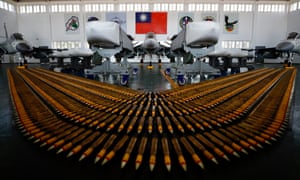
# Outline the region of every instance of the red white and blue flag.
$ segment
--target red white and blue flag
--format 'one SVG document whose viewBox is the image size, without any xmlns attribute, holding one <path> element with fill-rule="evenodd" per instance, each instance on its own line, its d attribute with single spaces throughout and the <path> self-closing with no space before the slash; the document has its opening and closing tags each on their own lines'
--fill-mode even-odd
<svg viewBox="0 0 300 180">
<path fill-rule="evenodd" d="M 167 12 L 136 12 L 136 34 L 145 34 L 149 32 L 153 32 L 157 34 L 167 34 Z"/>
</svg>

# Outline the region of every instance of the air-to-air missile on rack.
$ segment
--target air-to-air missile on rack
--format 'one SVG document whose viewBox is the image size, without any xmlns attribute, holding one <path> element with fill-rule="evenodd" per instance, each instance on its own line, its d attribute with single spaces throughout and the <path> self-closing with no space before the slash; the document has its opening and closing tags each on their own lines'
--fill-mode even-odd
<svg viewBox="0 0 300 180">
<path fill-rule="evenodd" d="M 80 161 L 102 162 L 102 166 L 114 158 L 119 159 L 120 167 L 124 168 L 131 159 L 135 164 L 135 169 L 140 168 L 142 164 L 147 164 L 152 172 L 158 164 L 165 164 L 166 170 L 171 171 L 171 164 L 180 167 L 186 171 L 194 164 L 204 170 L 206 164 L 217 164 L 255 152 L 277 141 L 284 133 L 288 126 L 288 120 L 287 115 L 293 91 L 296 71 L 294 68 L 285 68 L 279 69 L 265 68 L 203 82 L 160 92 L 142 92 L 123 87 L 107 84 L 69 75 L 53 72 L 40 68 L 33 68 L 29 69 L 9 69 L 8 74 L 11 94 L 18 117 L 17 126 L 29 140 L 47 150 L 63 154 L 70 157 L 76 158 Z"/>
</svg>

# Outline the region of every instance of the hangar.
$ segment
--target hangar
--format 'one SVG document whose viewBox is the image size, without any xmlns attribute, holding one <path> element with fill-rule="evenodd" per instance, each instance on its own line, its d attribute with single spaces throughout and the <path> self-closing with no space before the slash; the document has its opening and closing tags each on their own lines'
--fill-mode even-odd
<svg viewBox="0 0 300 180">
<path fill-rule="evenodd" d="M 86 178 L 91 179 L 105 178 L 120 179 L 200 179 L 211 179 L 296 178 L 300 160 L 299 151 L 299 110 L 298 94 L 299 78 L 297 72 L 300 61 L 300 34 L 299 16 L 300 2 L 296 0 L 287 1 L 195 0 L 158 1 L 154 0 L 132 1 L 128 0 L 78 1 L 0 0 L 0 27 L 1 79 L 0 158 L 1 176 L 10 179 L 28 178 L 39 179 L 67 178 L 72 179 Z"/>
</svg>

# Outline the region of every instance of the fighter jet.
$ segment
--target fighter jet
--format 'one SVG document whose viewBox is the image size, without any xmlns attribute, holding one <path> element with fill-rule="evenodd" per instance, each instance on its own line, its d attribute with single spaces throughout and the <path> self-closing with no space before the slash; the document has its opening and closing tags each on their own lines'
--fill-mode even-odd
<svg viewBox="0 0 300 180">
<path fill-rule="evenodd" d="M 142 57 L 140 61 L 142 64 L 144 61 L 145 55 L 149 55 L 150 57 L 150 64 L 152 61 L 153 54 L 158 56 L 158 63 L 161 63 L 161 61 L 160 57 L 166 55 L 166 51 L 170 48 L 167 44 L 162 43 L 157 40 L 156 37 L 155 33 L 151 32 L 148 32 L 145 36 L 145 37 L 144 41 L 137 42 L 134 46 L 135 51 L 137 55 Z"/>
<path fill-rule="evenodd" d="M 219 37 L 219 33 L 220 29 L 219 25 L 215 22 L 209 21 L 203 21 L 199 22 L 191 22 L 186 25 L 185 28 L 172 38 L 171 37 L 172 42 L 171 45 L 171 50 L 174 54 L 178 56 L 182 56 L 185 54 L 190 52 L 195 58 L 199 58 L 203 57 L 209 53 L 210 52 L 214 50 L 214 45 L 217 44 Z"/>
<path fill-rule="evenodd" d="M 56 59 L 57 61 L 57 67 L 65 67 L 64 62 L 65 59 L 70 59 L 71 63 L 71 65 L 67 67 L 71 68 L 75 68 L 78 69 L 83 68 L 81 69 L 90 68 L 91 66 L 91 60 L 94 54 L 92 50 L 88 48 L 72 48 L 70 49 L 65 49 L 58 51 L 56 51 L 49 55 L 48 57 L 52 59 Z"/>
<path fill-rule="evenodd" d="M 183 75 L 200 74 L 201 75 L 206 72 L 210 74 L 215 73 L 219 73 L 219 70 L 212 67 L 200 61 L 203 57 L 207 56 L 210 52 L 214 51 L 214 47 L 217 43 L 219 38 L 220 25 L 215 22 L 211 21 L 202 21 L 200 22 L 191 22 L 186 25 L 179 33 L 171 38 L 171 45 L 170 49 L 171 55 L 175 57 L 177 66 L 176 68 L 177 74 L 178 84 L 182 85 L 185 84 L 185 79 L 181 77 L 185 76 Z M 181 61 L 181 57 L 186 57 L 189 53 L 193 61 L 192 64 L 186 64 Z M 196 61 L 193 60 L 196 59 Z"/>
<path fill-rule="evenodd" d="M 134 51 L 132 42 L 133 38 L 129 35 L 128 35 L 121 29 L 120 25 L 114 22 L 106 21 L 99 21 L 99 19 L 95 17 L 90 17 L 86 25 L 86 32 L 87 40 L 90 46 L 90 47 L 93 51 L 97 51 L 101 56 L 108 59 L 108 60 L 113 56 L 118 57 L 122 57 L 126 60 L 128 59 L 127 58 L 133 55 Z"/>
<path fill-rule="evenodd" d="M 130 35 L 126 34 L 122 29 L 119 24 L 109 21 L 99 21 L 99 19 L 95 17 L 90 17 L 86 25 L 86 35 L 90 48 L 93 52 L 97 52 L 101 57 L 105 59 L 101 66 L 96 66 L 91 69 L 84 71 L 90 74 L 121 74 L 122 77 L 121 84 L 127 84 L 129 75 L 128 71 L 129 67 L 129 63 L 127 62 L 127 58 L 134 56 L 134 49 L 132 41 L 133 39 Z M 115 64 L 111 63 L 111 59 L 114 55 L 115 60 L 121 64 Z"/>
<path fill-rule="evenodd" d="M 13 33 L 9 38 L 7 31 L 5 23 L 4 25 L 6 41 L 0 43 L 0 57 L 1 57 L 5 54 L 15 54 L 18 52 L 19 52 L 23 55 L 27 55 L 29 53 L 33 50 L 32 46 L 26 41 L 24 39 L 22 34 L 20 33 Z"/>
<path fill-rule="evenodd" d="M 9 38 L 7 31 L 5 23 L 4 22 L 4 27 L 6 40 L 5 41 L 0 43 L 0 58 L 5 54 L 13 54 L 20 53 L 23 59 L 25 65 L 28 61 L 24 58 L 27 57 L 33 57 L 39 59 L 48 58 L 49 55 L 56 51 L 61 51 L 65 49 L 52 49 L 45 46 L 36 47 L 32 46 L 29 42 L 24 39 L 22 34 L 20 33 L 13 33 Z"/>
<path fill-rule="evenodd" d="M 256 59 L 262 59 L 263 61 L 263 58 L 272 56 L 274 58 L 280 57 L 284 58 L 284 63 L 289 66 L 292 62 L 295 54 L 299 54 L 300 56 L 300 34 L 297 32 L 290 32 L 287 37 L 286 40 L 284 40 L 280 42 L 274 47 L 267 48 L 261 47 L 254 49 L 244 49 L 250 51 L 255 51 L 255 55 Z"/>
<path fill-rule="evenodd" d="M 254 55 L 250 52 L 247 53 L 242 51 L 242 49 L 219 49 L 209 53 L 206 57 L 207 57 L 210 65 L 215 68 L 219 69 L 221 73 L 221 75 L 227 75 L 227 72 L 229 68 L 230 70 L 231 75 L 232 74 L 241 72 L 241 68 L 246 68 L 246 71 L 255 69 L 251 65 L 247 64 L 247 61 L 253 59 Z"/>
<path fill-rule="evenodd" d="M 285 63 L 289 64 L 288 65 L 288 66 L 292 64 L 294 54 L 300 54 L 300 34 L 296 32 L 292 32 L 288 35 L 287 39 L 281 42 L 276 45 L 276 50 L 282 53 L 283 56 L 285 54 L 287 58 L 286 57 Z"/>
</svg>

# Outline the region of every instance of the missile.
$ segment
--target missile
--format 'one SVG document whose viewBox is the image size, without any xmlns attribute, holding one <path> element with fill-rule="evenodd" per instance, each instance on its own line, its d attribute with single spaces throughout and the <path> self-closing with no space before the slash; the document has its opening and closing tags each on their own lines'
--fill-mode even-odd
<svg viewBox="0 0 300 180">
<path fill-rule="evenodd" d="M 100 145 L 108 135 L 107 133 L 103 133 L 96 141 L 94 141 L 92 145 L 84 152 L 83 153 L 80 158 L 79 161 L 81 161 L 87 157 L 91 155 L 91 154 L 94 150 L 94 149 Z"/>
<path fill-rule="evenodd" d="M 125 108 L 120 111 L 119 115 L 122 115 L 129 110 L 132 106 L 131 104 L 127 104 L 127 106 L 125 106 Z"/>
<path fill-rule="evenodd" d="M 129 116 L 125 116 L 125 117 L 120 124 L 118 128 L 118 133 L 120 133 L 124 128 L 124 127 L 128 121 L 130 117 Z"/>
<path fill-rule="evenodd" d="M 254 134 L 248 131 L 244 130 L 244 129 L 237 126 L 231 126 L 232 128 L 242 133 L 254 138 L 256 140 L 262 143 L 270 144 L 271 143 L 265 140 L 265 139 Z"/>
<path fill-rule="evenodd" d="M 147 105 L 144 109 L 142 116 L 145 117 L 146 117 L 146 116 L 148 113 L 150 106 L 151 102 L 150 104 L 150 100 Z"/>
<path fill-rule="evenodd" d="M 145 118 L 143 115 L 140 119 L 137 130 L 137 132 L 139 135 L 142 131 L 144 124 Z"/>
<path fill-rule="evenodd" d="M 174 103 L 174 108 L 179 109 L 180 109 L 183 114 L 188 115 L 191 113 L 195 113 L 195 111 L 194 110 L 189 108 L 184 105 L 186 104 L 182 104 L 176 103 L 175 105 Z"/>
<path fill-rule="evenodd" d="M 169 152 L 169 148 L 168 141 L 166 137 L 164 137 L 161 139 L 162 145 L 162 146 L 164 157 L 164 162 L 167 169 L 169 172 L 171 169 L 171 160 Z"/>
<path fill-rule="evenodd" d="M 101 115 L 101 119 L 93 121 L 89 126 L 89 127 L 93 127 L 97 125 L 98 125 L 97 128 L 99 125 L 98 124 L 106 119 L 112 115 L 109 113 L 105 113 L 104 111 Z"/>
<path fill-rule="evenodd" d="M 157 151 L 158 141 L 157 137 L 153 137 L 151 143 L 150 156 L 149 163 L 150 171 L 153 171 L 154 168 L 156 163 L 156 155 Z"/>
<path fill-rule="evenodd" d="M 203 136 L 199 134 L 196 134 L 195 137 L 202 142 L 207 146 L 211 148 L 217 155 L 227 160 L 227 161 L 231 161 L 229 159 L 223 151 L 222 151 L 212 143 Z"/>
<path fill-rule="evenodd" d="M 200 123 L 205 127 L 211 129 L 213 129 L 211 125 L 202 119 L 202 117 L 201 117 L 196 114 L 192 114 L 192 116 L 191 114 L 192 118 Z"/>
<path fill-rule="evenodd" d="M 135 162 L 135 169 L 137 170 L 140 166 L 142 162 L 143 158 L 143 156 L 147 143 L 147 137 L 143 136 L 140 142 L 140 143 L 137 156 Z"/>
<path fill-rule="evenodd" d="M 128 161 L 129 161 L 130 155 L 131 154 L 137 140 L 137 137 L 133 136 L 133 138 L 132 136 L 126 150 L 125 149 L 125 153 L 122 159 L 121 164 L 121 168 L 124 168 Z"/>
<path fill-rule="evenodd" d="M 62 147 L 57 153 L 57 154 L 63 151 L 67 151 L 69 149 L 74 145 L 81 141 L 82 140 L 91 133 L 93 132 L 92 130 L 88 130 L 88 131 L 83 132 L 80 136 L 78 132 L 78 136 L 71 140 L 72 141 Z M 67 157 L 71 156 L 72 154 L 71 152 Z"/>
<path fill-rule="evenodd" d="M 153 118 L 155 117 L 156 113 L 156 107 L 153 103 L 152 107 L 151 114 Z"/>
<path fill-rule="evenodd" d="M 263 146 L 256 141 L 251 138 L 250 138 L 244 134 L 238 131 L 231 127 L 227 127 L 227 130 L 242 138 L 246 140 L 251 144 L 260 148 L 263 149 Z"/>
<path fill-rule="evenodd" d="M 198 156 L 193 148 L 190 144 L 186 139 L 185 137 L 181 137 L 180 140 L 183 145 L 190 154 L 192 157 L 195 163 L 199 165 L 202 169 L 204 169 L 204 165 L 202 161 L 199 156 Z"/>
<path fill-rule="evenodd" d="M 240 143 L 243 147 L 248 148 L 254 151 L 256 151 L 256 149 L 250 144 L 244 140 L 235 135 L 236 134 L 231 133 L 224 129 L 220 128 L 219 130 L 224 134 L 228 136 L 232 139 L 237 142 L 241 142 Z"/>
<path fill-rule="evenodd" d="M 192 142 L 195 147 L 201 151 L 202 151 L 202 152 L 206 157 L 208 159 L 212 161 L 216 164 L 218 164 L 217 160 L 216 159 L 212 153 L 210 153 L 200 142 L 199 143 L 197 139 L 190 135 L 186 137 Z M 182 138 L 181 141 L 184 141 L 185 138 Z"/>
<path fill-rule="evenodd" d="M 161 116 L 161 117 L 165 117 L 164 112 L 161 106 L 161 105 L 156 106 L 158 107 L 159 112 Z"/>
<path fill-rule="evenodd" d="M 66 136 L 79 129 L 79 127 L 77 126 L 72 126 L 70 123 L 69 125 L 71 126 L 65 125 L 69 127 L 65 129 L 63 128 L 62 128 L 57 131 L 55 131 L 56 136 L 50 138 L 45 141 L 45 143 L 41 145 L 41 147 L 43 146 L 53 144 L 52 147 L 51 145 L 48 149 L 48 151 L 54 148 L 56 148 L 62 145 L 64 141 L 64 139 L 60 139 Z M 60 141 L 57 141 L 58 140 Z M 53 143 L 54 143 L 56 144 L 54 144 Z"/>
<path fill-rule="evenodd" d="M 111 116 L 100 123 L 96 128 L 97 129 L 102 128 L 108 124 L 109 123 L 116 119 L 118 116 L 116 114 L 112 114 Z"/>
<path fill-rule="evenodd" d="M 169 105 L 168 107 L 179 116 L 182 116 L 184 112 L 184 114 L 189 114 L 186 110 L 181 108 L 180 110 L 173 106 L 174 105 Z M 168 103 L 170 102 L 169 100 Z"/>
<path fill-rule="evenodd" d="M 96 156 L 94 163 L 97 163 L 105 154 L 107 150 L 113 143 L 117 136 L 114 134 L 112 134 L 108 140 L 106 142 L 102 148 L 98 153 Z"/>
<path fill-rule="evenodd" d="M 161 134 L 163 133 L 163 128 L 162 124 L 161 119 L 158 115 L 156 118 L 158 132 Z"/>
<path fill-rule="evenodd" d="M 135 116 L 138 117 L 141 112 L 143 108 L 143 107 L 140 103 L 140 105 L 135 113 Z"/>
<path fill-rule="evenodd" d="M 129 111 L 127 115 L 130 116 L 131 116 L 137 107 L 137 105 L 135 103 Z"/>
<path fill-rule="evenodd" d="M 153 117 L 149 116 L 148 119 L 148 133 L 151 134 L 153 130 Z"/>
<path fill-rule="evenodd" d="M 138 118 L 137 116 L 134 116 L 131 120 L 127 129 L 127 134 L 129 134 L 132 130 Z"/>
<path fill-rule="evenodd" d="M 185 172 L 187 169 L 187 167 L 185 159 L 182 153 L 182 151 L 178 141 L 177 138 L 172 138 L 171 141 L 175 150 L 176 154 L 177 154 L 179 163 Z"/>
<path fill-rule="evenodd" d="M 79 144 L 71 150 L 67 157 L 69 157 L 73 155 L 78 153 L 82 148 L 91 142 L 98 136 L 100 135 L 100 132 L 98 131 L 93 133 L 81 143 Z"/>
<path fill-rule="evenodd" d="M 106 130 L 107 131 L 108 131 L 112 130 L 115 126 L 117 124 L 123 119 L 123 116 L 121 115 L 119 115 L 114 121 L 110 123 Z"/>
<path fill-rule="evenodd" d="M 199 129 L 203 130 L 204 131 L 205 130 L 203 126 L 197 122 L 191 117 L 188 115 L 184 117 L 186 118 L 186 119 L 193 124 Z"/>
<path fill-rule="evenodd" d="M 112 159 L 117 151 L 120 149 L 121 149 L 128 139 L 128 137 L 126 134 L 125 137 L 124 135 L 120 141 L 119 139 L 119 142 L 114 146 L 113 150 L 112 150 L 107 154 L 102 163 L 103 166 L 107 161 L 108 161 Z"/>
<path fill-rule="evenodd" d="M 170 115 L 168 116 L 172 116 L 173 118 L 174 115 L 172 111 L 164 104 L 162 104 L 162 106 L 165 111 L 166 112 Z M 162 101 L 161 100 L 161 102 L 162 102 Z"/>
<path fill-rule="evenodd" d="M 216 138 L 216 137 L 211 134 L 207 132 L 204 132 L 204 135 L 208 137 L 211 141 L 217 144 L 221 147 L 227 152 L 239 158 L 240 157 L 239 154 L 230 147 L 224 143 L 220 140 Z"/>
<path fill-rule="evenodd" d="M 248 131 L 251 131 L 251 133 L 256 134 L 256 135 L 265 139 L 265 143 L 270 144 L 272 144 L 266 139 L 270 139 L 274 141 L 278 141 L 276 139 L 267 134 L 263 132 L 260 132 L 262 131 L 257 129 L 261 127 L 259 127 L 250 125 L 248 125 L 245 123 L 241 123 L 239 124 L 238 125 L 238 126 Z"/>
<path fill-rule="evenodd" d="M 187 122 L 182 116 L 180 116 L 178 117 L 181 122 L 184 123 L 187 128 L 188 129 L 193 132 L 195 132 L 195 130 L 192 125 Z"/>
<path fill-rule="evenodd" d="M 185 132 L 184 129 L 180 123 L 177 119 L 176 117 L 171 117 L 171 119 L 175 124 L 177 127 L 177 129 L 183 133 Z"/>
<path fill-rule="evenodd" d="M 167 128 L 172 135 L 174 131 L 173 132 L 173 128 L 172 125 L 168 117 L 166 117 L 168 116 L 164 117 L 164 122 L 166 123 L 167 127 Z"/>
<path fill-rule="evenodd" d="M 248 152 L 240 146 L 228 138 L 217 131 L 216 130 L 212 130 L 214 131 L 211 131 L 211 133 L 220 139 L 228 144 L 229 144 L 236 150 L 240 152 L 242 152 L 246 154 L 248 154 Z"/>
</svg>

